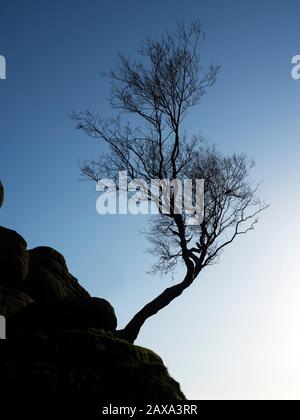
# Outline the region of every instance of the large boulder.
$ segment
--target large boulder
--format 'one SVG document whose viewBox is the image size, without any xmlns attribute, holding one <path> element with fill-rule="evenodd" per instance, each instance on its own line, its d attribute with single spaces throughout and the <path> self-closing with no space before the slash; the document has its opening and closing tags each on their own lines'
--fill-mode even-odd
<svg viewBox="0 0 300 420">
<path fill-rule="evenodd" d="M 28 275 L 25 281 L 22 285 L 22 290 L 29 295 L 35 300 L 43 302 L 53 298 L 64 297 L 90 297 L 89 293 L 79 284 L 77 279 L 69 273 L 64 257 L 60 253 L 53 249 L 48 247 L 38 247 L 28 251 L 29 257 L 29 270 Z"/>
<path fill-rule="evenodd" d="M 116 338 L 113 334 L 98 330 L 90 330 L 66 330 L 26 332 L 18 331 L 16 335 L 0 343 L 0 360 L 1 382 L 4 388 L 0 395 L 3 401 L 12 398 L 14 402 L 19 401 L 20 396 L 31 402 L 30 411 L 39 400 L 63 401 L 68 403 L 68 409 L 72 409 L 77 402 L 90 400 L 84 404 L 86 410 L 94 404 L 99 413 L 101 405 L 115 402 L 119 405 L 140 402 L 146 404 L 153 402 L 166 404 L 185 399 L 179 385 L 169 374 L 161 358 L 150 350 L 137 346 Z"/>
<path fill-rule="evenodd" d="M 6 318 L 8 318 L 18 312 L 30 303 L 34 301 L 27 295 L 17 290 L 0 287 L 0 314 Z"/>
<path fill-rule="evenodd" d="M 86 297 L 69 297 L 67 298 L 58 298 L 43 302 L 36 302 L 32 303 L 13 316 L 8 324 L 8 334 L 11 329 L 45 329 L 43 328 L 56 329 L 62 328 L 69 329 L 81 329 L 93 327 L 111 331 L 115 331 L 117 324 L 117 319 L 113 307 L 105 299 Z"/>
<path fill-rule="evenodd" d="M 28 271 L 28 259 L 27 246 L 26 242 L 19 234 L 12 230 L 0 226 L 0 286 L 11 287 L 15 288 L 21 282 L 26 278 Z"/>
</svg>

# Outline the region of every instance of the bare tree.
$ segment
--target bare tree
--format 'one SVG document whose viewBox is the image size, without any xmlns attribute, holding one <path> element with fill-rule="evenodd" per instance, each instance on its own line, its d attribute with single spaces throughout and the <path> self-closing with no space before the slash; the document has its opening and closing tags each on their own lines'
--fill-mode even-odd
<svg viewBox="0 0 300 420">
<path fill-rule="evenodd" d="M 217 262 L 220 255 L 225 246 L 233 242 L 236 237 L 254 229 L 258 214 L 267 206 L 256 197 L 257 186 L 252 186 L 248 176 L 254 163 L 244 155 L 222 156 L 215 148 L 206 144 L 200 136 L 188 136 L 184 122 L 189 109 L 198 104 L 206 89 L 214 84 L 219 67 L 212 65 L 204 72 L 200 62 L 199 47 L 204 37 L 200 25 L 197 21 L 187 28 L 183 23 L 179 23 L 174 33 L 168 33 L 158 40 L 147 38 L 140 44 L 140 62 L 120 54 L 118 69 L 111 69 L 108 74 L 112 84 L 111 105 L 117 112 L 117 117 L 105 121 L 89 111 L 72 114 L 79 128 L 91 137 L 103 141 L 109 145 L 109 151 L 95 160 L 86 162 L 81 168 L 84 176 L 94 181 L 105 178 L 115 179 L 120 171 L 128 171 L 128 181 L 141 178 L 149 182 L 154 179 L 201 179 L 205 179 L 204 212 L 203 222 L 197 225 L 188 225 L 185 214 L 176 214 L 174 207 L 174 192 L 171 191 L 171 214 L 160 214 L 151 218 L 149 231 L 147 235 L 152 245 L 151 251 L 156 258 L 153 271 L 167 273 L 176 270 L 179 262 L 185 266 L 185 276 L 180 282 L 170 287 L 140 310 L 118 335 L 131 342 L 135 341 L 142 326 L 148 318 L 154 315 L 183 293 L 196 279 L 204 268 Z M 130 122 L 122 123 L 124 112 L 130 116 Z"/>
</svg>

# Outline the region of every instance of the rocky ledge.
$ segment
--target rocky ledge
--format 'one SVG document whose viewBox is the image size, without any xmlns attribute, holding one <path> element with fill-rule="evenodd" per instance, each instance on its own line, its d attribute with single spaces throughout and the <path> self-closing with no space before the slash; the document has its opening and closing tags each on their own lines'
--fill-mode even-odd
<svg viewBox="0 0 300 420">
<path fill-rule="evenodd" d="M 129 343 L 116 337 L 117 319 L 113 307 L 106 300 L 91 296 L 69 272 L 65 259 L 60 253 L 50 247 L 39 247 L 28 251 L 26 242 L 18 233 L 0 226 L 0 314 L 7 319 L 7 339 L 0 341 L 1 399 L 13 397 L 17 401 L 19 396 L 29 395 L 36 400 L 95 400 L 99 403 L 113 401 L 121 403 L 136 401 L 148 402 L 152 401 L 163 402 L 185 399 L 178 383 L 171 378 L 161 358 L 150 350 Z"/>
</svg>

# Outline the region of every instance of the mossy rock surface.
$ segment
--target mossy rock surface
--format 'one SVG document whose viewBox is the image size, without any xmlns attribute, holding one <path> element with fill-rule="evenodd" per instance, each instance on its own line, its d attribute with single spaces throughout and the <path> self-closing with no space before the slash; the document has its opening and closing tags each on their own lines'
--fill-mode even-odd
<svg viewBox="0 0 300 420">
<path fill-rule="evenodd" d="M 161 358 L 150 350 L 134 345 L 115 336 L 117 321 L 113 307 L 104 299 L 92 298 L 89 294 L 69 272 L 64 257 L 54 249 L 47 247 L 39 247 L 27 252 L 27 244 L 20 234 L 0 226 L 0 314 L 7 318 L 7 339 L 0 340 L 1 408 L 5 401 L 12 402 L 9 408 L 20 406 L 24 418 L 24 402 L 30 405 L 29 416 L 37 401 L 50 401 L 43 409 L 55 406 L 51 401 L 69 402 L 68 411 L 82 401 L 85 407 L 92 406 L 91 401 L 99 405 L 114 402 L 118 404 L 159 402 L 164 403 L 185 400 L 179 385 L 169 374 Z M 62 412 L 56 412 L 56 416 Z"/>
<path fill-rule="evenodd" d="M 22 331 L 16 332 L 5 341 L 0 342 L 0 366 L 2 383 L 5 384 L 5 395 L 9 397 L 16 396 L 25 392 L 39 399 L 62 400 L 72 400 L 76 401 L 89 400 L 97 401 L 101 404 L 110 401 L 117 401 L 121 404 L 127 402 L 162 402 L 184 400 L 185 398 L 178 383 L 171 378 L 161 358 L 150 350 L 137 346 L 116 338 L 113 334 L 96 329 L 82 330 L 61 330 L 52 331 L 42 330 L 30 333 Z"/>
</svg>

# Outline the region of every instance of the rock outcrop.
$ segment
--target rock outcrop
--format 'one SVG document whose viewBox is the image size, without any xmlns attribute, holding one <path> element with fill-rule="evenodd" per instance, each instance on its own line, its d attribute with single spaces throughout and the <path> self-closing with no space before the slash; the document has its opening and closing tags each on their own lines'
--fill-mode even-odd
<svg viewBox="0 0 300 420">
<path fill-rule="evenodd" d="M 139 402 L 168 402 L 185 399 L 178 384 L 169 375 L 160 357 L 150 350 L 139 347 L 118 339 L 112 334 L 96 329 L 88 330 L 43 330 L 29 332 L 21 331 L 0 344 L 0 360 L 1 382 L 6 386 L 1 398 L 7 395 L 30 395 L 37 399 L 54 401 L 59 400 L 76 402 L 89 400 L 96 401 L 99 407 L 103 403 L 115 402 L 119 404 Z"/>
<path fill-rule="evenodd" d="M 29 256 L 26 249 L 27 247 L 27 243 L 19 234 L 12 230 L 0 227 L 0 286 L 11 287 L 18 287 L 18 284 L 24 280 L 28 273 L 28 266 Z"/>
<path fill-rule="evenodd" d="M 27 251 L 26 241 L 15 232 L 0 226 L 0 312 L 7 320 L 7 339 L 0 341 L 1 401 L 12 399 L 17 402 L 19 398 L 31 398 L 35 401 L 39 400 L 82 401 L 96 401 L 98 405 L 112 401 L 120 403 L 137 402 L 168 402 L 185 399 L 178 383 L 171 378 L 160 357 L 150 350 L 136 346 L 118 338 L 116 332 L 117 320 L 113 307 L 106 300 L 92 297 L 69 272 L 64 257 L 52 248 L 40 247 Z"/>
<path fill-rule="evenodd" d="M 4 316 L 5 318 L 9 319 L 15 314 L 19 312 L 29 304 L 33 302 L 33 301 L 29 296 L 22 292 L 18 290 L 0 287 L 0 315 Z"/>
<path fill-rule="evenodd" d="M 68 297 L 90 297 L 89 293 L 81 286 L 76 278 L 70 274 L 64 258 L 60 253 L 53 249 L 48 247 L 38 247 L 28 251 L 29 259 L 29 268 L 27 276 L 21 287 L 22 291 L 23 291 L 34 299 L 43 302 L 53 298 Z"/>
<path fill-rule="evenodd" d="M 109 331 L 115 331 L 117 326 L 117 319 L 113 307 L 104 299 L 88 297 L 61 297 L 47 301 L 31 303 L 15 314 L 8 321 L 8 327 L 15 329 L 25 329 L 29 330 L 44 329 L 80 329 L 97 328 Z"/>
</svg>

